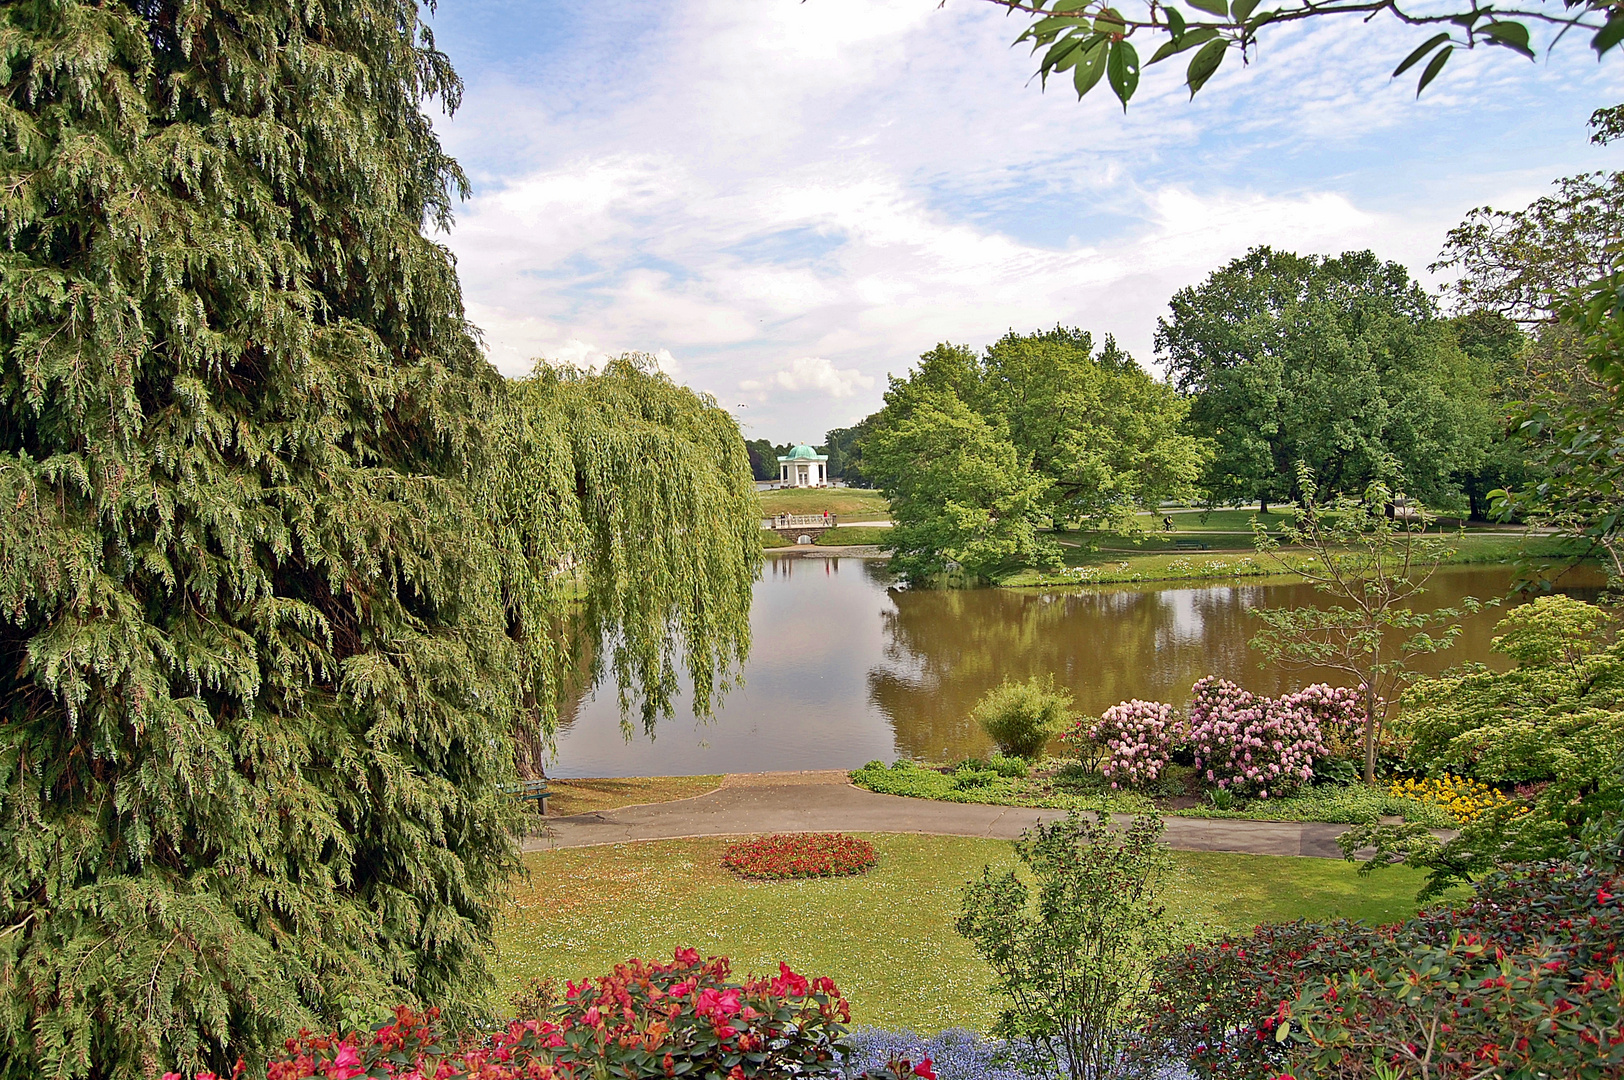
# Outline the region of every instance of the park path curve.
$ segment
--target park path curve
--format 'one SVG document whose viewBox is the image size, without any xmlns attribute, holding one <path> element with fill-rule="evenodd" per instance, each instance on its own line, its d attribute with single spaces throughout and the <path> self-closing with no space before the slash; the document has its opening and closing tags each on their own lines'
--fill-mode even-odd
<svg viewBox="0 0 1624 1080">
<path fill-rule="evenodd" d="M 843 770 L 793 773 L 728 774 L 718 789 L 696 797 L 546 819 L 547 834 L 526 839 L 522 849 L 534 851 L 667 839 L 813 831 L 903 833 L 1013 839 L 1037 821 L 1063 818 L 1065 811 L 942 802 L 873 793 L 852 784 Z M 1348 826 L 1335 824 L 1225 820 L 1167 817 L 1164 840 L 1177 850 L 1237 852 L 1268 855 L 1342 858 L 1336 839 Z"/>
</svg>

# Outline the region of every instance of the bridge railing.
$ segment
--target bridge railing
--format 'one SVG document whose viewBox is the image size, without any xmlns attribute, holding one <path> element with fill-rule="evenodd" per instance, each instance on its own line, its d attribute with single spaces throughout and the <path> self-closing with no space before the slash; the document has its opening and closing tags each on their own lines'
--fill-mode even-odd
<svg viewBox="0 0 1624 1080">
<path fill-rule="evenodd" d="M 832 527 L 837 523 L 834 515 L 813 514 L 793 515 L 785 514 L 763 519 L 763 528 L 779 529 Z"/>
</svg>

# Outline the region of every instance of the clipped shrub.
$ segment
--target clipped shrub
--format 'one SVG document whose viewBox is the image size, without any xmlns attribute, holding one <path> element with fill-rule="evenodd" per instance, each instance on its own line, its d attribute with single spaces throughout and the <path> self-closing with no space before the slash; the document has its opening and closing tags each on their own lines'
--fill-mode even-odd
<svg viewBox="0 0 1624 1080">
<path fill-rule="evenodd" d="M 542 1017 L 514 1021 L 496 1032 L 458 1042 L 442 1027 L 437 1009 L 419 1013 L 402 1006 L 391 1021 L 370 1034 L 316 1035 L 306 1032 L 287 1042 L 285 1056 L 269 1064 L 266 1080 L 424 1080 L 587 1080 L 599 1077 L 770 1077 L 835 1075 L 846 1051 L 842 1043 L 850 1008 L 831 979 L 802 977 L 781 963 L 777 976 L 733 982 L 727 958 L 700 959 L 695 949 L 679 949 L 669 964 L 634 959 L 597 978 L 569 984 L 565 998 Z"/>
<path fill-rule="evenodd" d="M 724 851 L 722 862 L 725 867 L 742 876 L 763 879 L 780 879 L 847 876 L 864 873 L 876 864 L 877 859 L 873 845 L 862 839 L 838 833 L 821 834 L 778 834 L 741 840 L 732 844 Z"/>
<path fill-rule="evenodd" d="M 1069 717 L 1072 701 L 1071 692 L 1056 687 L 1052 676 L 1036 676 L 1023 682 L 1005 681 L 982 697 L 972 709 L 971 717 L 993 740 L 1003 755 L 1031 759 L 1041 754 L 1050 737 L 1058 733 Z"/>
</svg>

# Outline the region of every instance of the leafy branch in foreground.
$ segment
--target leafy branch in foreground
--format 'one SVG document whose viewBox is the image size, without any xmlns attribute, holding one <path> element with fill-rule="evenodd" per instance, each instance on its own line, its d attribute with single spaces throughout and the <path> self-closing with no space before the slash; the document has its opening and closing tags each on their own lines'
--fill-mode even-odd
<svg viewBox="0 0 1624 1080">
<path fill-rule="evenodd" d="M 1428 518 L 1418 507 L 1398 512 L 1405 500 L 1379 480 L 1368 487 L 1362 500 L 1344 496 L 1324 505 L 1317 501 L 1315 475 L 1307 466 L 1299 466 L 1299 485 L 1303 493 L 1295 518 L 1280 525 L 1278 537 L 1254 522 L 1257 550 L 1332 599 L 1329 605 L 1254 610 L 1266 626 L 1249 643 L 1273 663 L 1297 669 L 1329 669 L 1353 680 L 1363 699 L 1365 782 L 1374 782 L 1377 747 L 1388 708 L 1409 675 L 1409 658 L 1448 649 L 1462 630 L 1457 620 L 1483 606 L 1473 598 L 1464 598 L 1460 607 L 1417 612 L 1410 605 L 1422 595 L 1441 561 L 1451 553 L 1440 536 L 1428 533 Z M 1306 551 L 1312 558 L 1287 561 L 1278 556 L 1282 546 Z"/>
<path fill-rule="evenodd" d="M 1404 58 L 1393 71 L 1394 78 L 1420 66 L 1417 95 L 1434 80 L 1456 50 L 1484 46 L 1501 47 L 1531 59 L 1536 56 L 1530 26 L 1554 31 L 1548 49 L 1572 30 L 1585 32 L 1599 58 L 1615 48 L 1624 37 L 1624 5 L 1617 0 L 1535 0 L 1503 9 L 1471 0 L 1421 14 L 1396 0 L 1304 0 L 1264 6 L 1257 0 L 1190 0 L 1193 17 L 1160 0 L 1149 0 L 1142 14 L 1130 16 L 1100 0 L 989 0 L 998 5 L 1034 18 L 1015 43 L 1032 42 L 1033 52 L 1043 51 L 1038 74 L 1045 86 L 1049 77 L 1069 72 L 1080 99 L 1104 78 L 1125 108 L 1139 85 L 1142 64 L 1132 39 L 1136 33 L 1160 42 L 1144 67 L 1193 50 L 1184 78 L 1192 96 L 1216 73 L 1228 52 L 1236 50 L 1247 63 L 1264 27 L 1339 15 L 1356 15 L 1366 22 L 1384 13 L 1409 26 L 1438 29 Z"/>
</svg>

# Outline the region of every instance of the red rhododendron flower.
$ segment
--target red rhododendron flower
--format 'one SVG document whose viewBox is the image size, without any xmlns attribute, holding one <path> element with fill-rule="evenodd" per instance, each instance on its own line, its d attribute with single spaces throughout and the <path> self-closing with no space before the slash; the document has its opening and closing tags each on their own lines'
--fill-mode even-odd
<svg viewBox="0 0 1624 1080">
<path fill-rule="evenodd" d="M 933 1062 L 930 1057 L 926 1057 L 919 1063 L 913 1067 L 913 1073 L 923 1080 L 937 1080 L 937 1074 L 932 1070 Z"/>
</svg>

